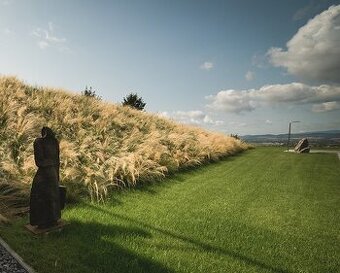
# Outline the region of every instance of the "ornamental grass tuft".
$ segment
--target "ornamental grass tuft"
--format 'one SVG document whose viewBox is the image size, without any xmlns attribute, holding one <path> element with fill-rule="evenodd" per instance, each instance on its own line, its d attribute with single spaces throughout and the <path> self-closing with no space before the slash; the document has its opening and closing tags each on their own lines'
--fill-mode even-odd
<svg viewBox="0 0 340 273">
<path fill-rule="evenodd" d="M 209 161 L 214 161 L 239 152 L 248 148 L 247 144 L 239 140 L 222 134 L 210 132 L 195 127 L 178 124 L 171 120 L 163 118 L 157 115 L 139 111 L 131 108 L 101 101 L 94 98 L 57 89 L 40 87 L 28 85 L 14 77 L 4 77 L 0 78 L 0 167 L 1 191 L 8 186 L 19 193 L 12 198 L 27 197 L 30 184 L 36 171 L 33 153 L 33 142 L 35 138 L 40 136 L 40 129 L 44 126 L 49 126 L 54 130 L 60 142 L 61 158 L 60 177 L 61 183 L 67 186 L 70 198 L 75 199 L 85 194 L 95 201 L 104 201 L 111 190 L 122 187 L 133 187 L 140 183 L 150 182 L 161 179 L 167 174 L 189 167 L 200 165 Z"/>
</svg>

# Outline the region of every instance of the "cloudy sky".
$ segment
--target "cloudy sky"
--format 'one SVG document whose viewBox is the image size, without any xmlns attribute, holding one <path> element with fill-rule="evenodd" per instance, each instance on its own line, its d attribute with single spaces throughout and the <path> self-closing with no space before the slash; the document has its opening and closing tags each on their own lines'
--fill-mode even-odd
<svg viewBox="0 0 340 273">
<path fill-rule="evenodd" d="M 340 129 L 340 1 L 324 0 L 247 0 L 209 0 L 135 0 L 109 1 L 61 0 L 56 1 L 42 0 L 0 0 L 0 75 L 15 75 L 29 83 L 62 88 L 80 93 L 87 86 L 92 86 L 104 100 L 117 103 L 129 92 L 137 92 L 147 103 L 146 111 L 221 132 L 242 134 L 285 133 L 291 120 L 302 121 L 293 126 L 294 132 Z"/>
</svg>

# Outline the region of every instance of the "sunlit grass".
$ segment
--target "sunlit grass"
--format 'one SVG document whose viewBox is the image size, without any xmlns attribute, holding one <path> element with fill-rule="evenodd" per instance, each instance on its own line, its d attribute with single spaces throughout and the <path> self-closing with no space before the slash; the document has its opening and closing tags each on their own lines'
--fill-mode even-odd
<svg viewBox="0 0 340 273">
<path fill-rule="evenodd" d="M 187 273 L 191 272 L 240 273 L 246 272 L 291 273 L 299 272 L 310 273 L 321 272 L 336 273 L 340 266 L 340 243 L 339 239 L 340 221 L 340 183 L 340 163 L 335 154 L 291 154 L 285 153 L 279 148 L 258 148 L 236 156 L 230 157 L 224 161 L 174 176 L 162 183 L 115 193 L 104 206 L 86 202 L 67 208 L 62 217 L 71 223 L 63 232 L 35 238 L 22 228 L 27 219 L 23 219 L 0 229 L 1 235 L 16 250 L 40 273 L 51 273 L 64 272 L 81 273 L 145 272 L 149 273 L 164 272 Z"/>
</svg>

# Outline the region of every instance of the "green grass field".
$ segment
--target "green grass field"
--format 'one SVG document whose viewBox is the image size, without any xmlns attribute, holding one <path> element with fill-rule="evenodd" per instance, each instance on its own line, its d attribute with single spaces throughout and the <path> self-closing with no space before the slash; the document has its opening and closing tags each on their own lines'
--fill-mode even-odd
<svg viewBox="0 0 340 273">
<path fill-rule="evenodd" d="M 24 230 L 23 225 L 28 219 L 17 220 L 12 226 L 0 227 L 0 234 L 38 273 L 139 272 L 151 273 L 156 272 L 200 272 L 204 273 L 223 272 L 239 272 L 332 273 L 339 272 L 340 263 L 340 161 L 335 154 L 298 154 L 284 153 L 281 148 L 257 148 L 208 166 L 176 175 L 159 183 L 136 189 L 115 193 L 106 205 L 96 205 L 85 201 L 64 211 L 63 218 L 72 223 L 59 233 L 53 233 L 46 236 L 34 237 Z"/>
</svg>

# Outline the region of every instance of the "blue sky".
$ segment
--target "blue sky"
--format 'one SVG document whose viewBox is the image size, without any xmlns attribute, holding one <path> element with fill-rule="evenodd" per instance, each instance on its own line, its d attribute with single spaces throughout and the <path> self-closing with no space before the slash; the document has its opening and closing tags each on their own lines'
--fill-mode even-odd
<svg viewBox="0 0 340 273">
<path fill-rule="evenodd" d="M 98 1 L 0 0 L 0 75 L 15 75 L 29 83 L 62 88 L 80 93 L 87 86 L 92 86 L 104 100 L 117 103 L 129 92 L 137 92 L 147 103 L 146 111 L 156 113 L 186 123 L 190 123 L 215 131 L 241 134 L 286 133 L 289 120 L 301 120 L 292 130 L 304 131 L 340 129 L 340 1 L 314 0 L 256 1 L 207 1 L 203 0 L 189 1 L 138 0 L 134 1 Z"/>
</svg>

